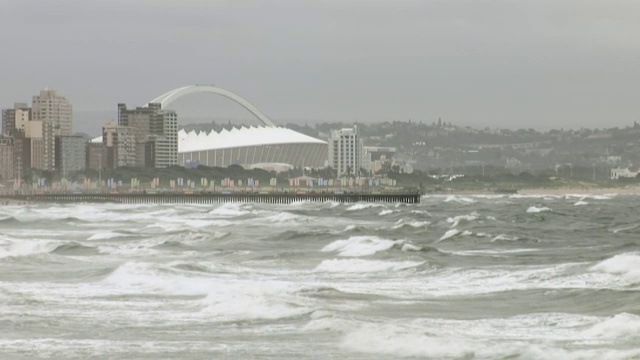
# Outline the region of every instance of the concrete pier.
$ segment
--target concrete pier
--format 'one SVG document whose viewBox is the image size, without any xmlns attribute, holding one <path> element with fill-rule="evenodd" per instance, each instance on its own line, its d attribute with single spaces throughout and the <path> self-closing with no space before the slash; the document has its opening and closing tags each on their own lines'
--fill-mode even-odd
<svg viewBox="0 0 640 360">
<path fill-rule="evenodd" d="M 229 194 L 215 193 L 200 193 L 192 194 L 162 193 L 160 194 L 46 194 L 24 195 L 8 195 L 0 196 L 1 200 L 24 203 L 43 202 L 66 203 L 112 203 L 135 204 L 161 203 L 174 204 L 202 204 L 225 203 L 260 203 L 287 204 L 300 201 L 321 202 L 331 201 L 344 203 L 365 202 L 404 203 L 414 204 L 420 202 L 421 195 L 417 193 L 394 193 L 386 194 L 352 193 L 341 194 L 323 193 L 298 194 L 284 193 L 259 194 L 255 193 L 233 193 Z"/>
</svg>

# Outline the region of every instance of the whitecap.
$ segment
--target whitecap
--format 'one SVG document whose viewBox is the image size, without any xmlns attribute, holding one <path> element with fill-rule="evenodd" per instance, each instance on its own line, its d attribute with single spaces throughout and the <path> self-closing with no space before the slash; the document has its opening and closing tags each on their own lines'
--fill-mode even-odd
<svg viewBox="0 0 640 360">
<path fill-rule="evenodd" d="M 327 245 L 320 250 L 323 252 L 339 252 L 339 256 L 352 257 L 369 256 L 381 251 L 386 251 L 402 241 L 387 240 L 372 236 L 353 236 L 348 239 L 335 241 Z"/>
<path fill-rule="evenodd" d="M 606 195 L 596 195 L 592 197 L 595 200 L 611 200 L 617 194 L 610 194 Z"/>
<path fill-rule="evenodd" d="M 15 242 L 8 241 L 0 246 L 0 258 L 19 257 L 42 254 L 48 253 L 54 250 L 61 244 L 61 242 L 40 240 L 20 240 Z"/>
<path fill-rule="evenodd" d="M 405 252 L 414 251 L 421 251 L 422 249 L 421 247 L 414 245 L 410 243 L 405 243 L 404 245 L 403 243 L 401 250 Z"/>
<path fill-rule="evenodd" d="M 631 338 L 636 338 L 640 332 L 640 316 L 627 313 L 620 313 L 601 322 L 596 324 L 582 333 L 589 337 L 601 338 L 616 339 L 628 337 Z"/>
<path fill-rule="evenodd" d="M 492 239 L 491 242 L 500 241 L 515 241 L 519 240 L 519 238 L 515 236 L 512 236 L 504 234 L 499 234 Z"/>
<path fill-rule="evenodd" d="M 346 232 L 354 230 L 358 228 L 358 225 L 352 224 L 348 225 L 347 225 L 343 231 L 344 232 Z"/>
<path fill-rule="evenodd" d="M 193 273 L 178 272 L 174 269 L 155 264 L 139 262 L 126 262 L 113 271 L 102 283 L 109 285 L 111 293 L 142 294 L 152 293 L 178 295 L 205 296 L 197 302 L 201 307 L 201 313 L 211 321 L 229 321 L 284 318 L 301 315 L 310 311 L 305 304 L 309 300 L 292 295 L 299 290 L 299 286 L 283 281 L 259 278 L 245 279 L 211 275 L 205 276 L 198 276 Z"/>
<path fill-rule="evenodd" d="M 413 221 L 405 222 L 405 219 L 401 219 L 396 222 L 392 228 L 393 229 L 398 229 L 407 226 L 415 228 L 420 228 L 428 226 L 432 222 L 428 221 Z"/>
<path fill-rule="evenodd" d="M 460 232 L 461 231 L 456 229 L 452 229 L 445 232 L 445 233 L 442 237 L 435 242 L 436 243 L 453 237 L 459 234 Z"/>
<path fill-rule="evenodd" d="M 477 213 L 474 212 L 468 215 L 461 215 L 447 218 L 446 222 L 452 224 L 451 227 L 457 227 L 461 222 L 466 221 L 464 222 L 469 222 L 477 220 L 479 217 Z"/>
<path fill-rule="evenodd" d="M 224 203 L 219 207 L 210 211 L 208 214 L 213 215 L 225 217 L 233 217 L 245 215 L 249 213 L 249 211 L 244 209 L 243 206 L 245 204 L 229 203 Z"/>
<path fill-rule="evenodd" d="M 423 329 L 415 329 L 402 327 L 394 324 L 366 324 L 355 330 L 348 332 L 344 337 L 341 345 L 349 350 L 378 355 L 385 354 L 391 357 L 419 357 L 440 358 L 470 358 L 477 350 L 479 346 L 465 344 L 459 339 L 427 335 Z"/>
<path fill-rule="evenodd" d="M 377 215 L 382 216 L 383 216 L 391 214 L 395 212 L 395 211 L 390 209 L 386 209 L 384 210 L 383 210 Z"/>
<path fill-rule="evenodd" d="M 591 267 L 592 271 L 602 272 L 622 276 L 623 280 L 633 282 L 640 282 L 640 254 L 636 253 L 624 253 L 602 261 Z"/>
<path fill-rule="evenodd" d="M 243 281 L 216 279 L 210 282 L 208 287 L 208 295 L 200 303 L 205 306 L 201 311 L 204 315 L 221 321 L 266 319 L 271 320 L 300 316 L 312 311 L 307 305 L 309 299 L 299 298 L 291 294 L 299 289 L 287 282 L 263 279 L 247 280 Z"/>
<path fill-rule="evenodd" d="M 550 208 L 546 207 L 541 207 L 531 206 L 525 211 L 528 213 L 533 213 L 548 212 L 552 211 Z"/>
<path fill-rule="evenodd" d="M 410 213 L 412 214 L 421 215 L 425 215 L 429 217 L 433 216 L 427 211 L 425 210 L 411 210 Z"/>
<path fill-rule="evenodd" d="M 306 219 L 306 217 L 299 215 L 293 214 L 286 212 L 281 212 L 265 218 L 268 222 L 273 223 L 283 223 L 292 222 L 298 220 L 302 220 Z"/>
<path fill-rule="evenodd" d="M 383 204 L 373 203 L 357 203 L 353 205 L 352 205 L 345 210 L 350 211 L 355 211 L 360 210 L 377 207 L 381 207 L 385 206 Z"/>
<path fill-rule="evenodd" d="M 461 197 L 453 195 L 450 196 L 449 196 L 443 201 L 446 202 L 455 202 L 461 204 L 469 204 L 477 202 L 474 199 L 465 197 Z"/>
</svg>

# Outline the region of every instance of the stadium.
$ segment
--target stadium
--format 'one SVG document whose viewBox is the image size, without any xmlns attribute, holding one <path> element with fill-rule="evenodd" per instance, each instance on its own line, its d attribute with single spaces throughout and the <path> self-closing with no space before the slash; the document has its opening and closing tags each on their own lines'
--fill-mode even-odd
<svg viewBox="0 0 640 360">
<path fill-rule="evenodd" d="M 271 120 L 246 100 L 227 90 L 211 85 L 193 85 L 176 89 L 166 93 L 149 102 L 159 103 L 163 109 L 168 109 L 171 103 L 181 97 L 196 93 L 210 93 L 225 97 L 239 104 L 255 116 L 264 125 L 260 126 L 243 127 L 220 131 L 202 132 L 180 130 L 178 134 L 178 165 L 189 167 L 200 165 L 223 167 L 231 165 L 240 165 L 244 167 L 271 167 L 271 165 L 286 165 L 300 167 L 320 168 L 325 166 L 328 158 L 328 146 L 327 142 L 299 133 L 290 129 L 275 126 Z"/>
<path fill-rule="evenodd" d="M 319 168 L 324 167 L 328 156 L 328 146 L 326 142 L 282 127 L 261 126 L 234 128 L 229 131 L 225 129 L 219 132 L 211 131 L 211 133 L 179 130 L 178 139 L 178 165 L 190 167 L 200 165 L 223 167 L 231 165 L 240 165 L 247 168 L 261 164 L 267 167 L 271 164 L 285 164 L 297 167 L 304 167 Z"/>
</svg>

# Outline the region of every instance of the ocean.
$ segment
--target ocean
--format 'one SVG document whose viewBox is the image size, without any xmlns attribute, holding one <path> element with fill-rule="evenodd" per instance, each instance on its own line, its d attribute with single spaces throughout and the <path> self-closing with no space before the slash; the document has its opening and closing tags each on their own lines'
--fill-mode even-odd
<svg viewBox="0 0 640 360">
<path fill-rule="evenodd" d="M 378 359 L 401 358 L 440 359 L 640 359 L 640 195 L 587 196 L 583 195 L 445 195 L 423 197 L 420 204 L 334 203 L 175 205 L 67 204 L 61 205 L 0 206 L 0 359 L 54 358 L 59 359 Z"/>
</svg>

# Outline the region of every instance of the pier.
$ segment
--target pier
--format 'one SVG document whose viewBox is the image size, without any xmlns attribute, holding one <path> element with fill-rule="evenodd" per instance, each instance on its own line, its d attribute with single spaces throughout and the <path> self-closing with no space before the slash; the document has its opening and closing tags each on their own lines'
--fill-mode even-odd
<svg viewBox="0 0 640 360">
<path fill-rule="evenodd" d="M 9 195 L 0 195 L 0 203 L 37 203 L 41 202 L 56 203 L 111 203 L 134 204 L 203 204 L 226 203 L 256 203 L 287 204 L 304 201 L 315 202 L 327 202 L 331 201 L 344 203 L 367 202 L 394 203 L 403 203 L 414 204 L 420 202 L 421 194 L 417 193 L 393 193 L 387 194 L 353 193 L 336 194 L 332 193 L 309 193 L 305 194 L 289 193 L 271 193 L 267 194 L 255 193 L 202 193 L 186 194 L 182 193 L 136 194 L 35 194 Z"/>
</svg>

